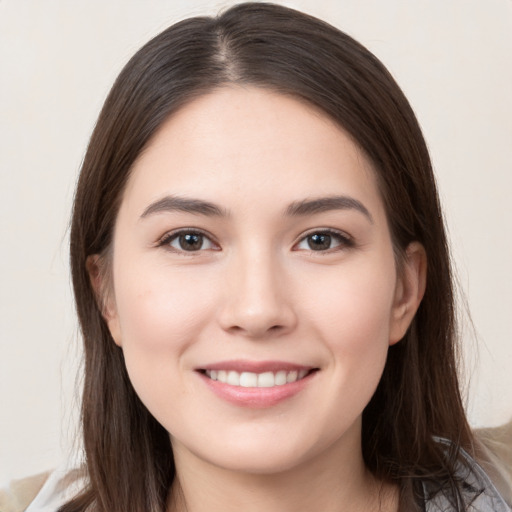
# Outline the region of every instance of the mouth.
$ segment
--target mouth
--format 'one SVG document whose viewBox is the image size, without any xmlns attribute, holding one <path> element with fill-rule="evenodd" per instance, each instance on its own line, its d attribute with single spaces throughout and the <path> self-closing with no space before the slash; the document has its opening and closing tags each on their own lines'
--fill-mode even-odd
<svg viewBox="0 0 512 512">
<path fill-rule="evenodd" d="M 314 369 L 286 370 L 255 372 L 245 371 L 241 372 L 233 370 L 200 370 L 204 375 L 211 380 L 237 387 L 252 388 L 269 388 L 294 383 L 303 379 L 311 373 L 318 370 Z"/>
<path fill-rule="evenodd" d="M 232 361 L 213 364 L 196 370 L 203 381 L 214 394 L 230 403 L 240 407 L 261 408 L 271 407 L 296 395 L 302 391 L 319 371 L 319 368 L 282 362 L 261 362 Z"/>
</svg>

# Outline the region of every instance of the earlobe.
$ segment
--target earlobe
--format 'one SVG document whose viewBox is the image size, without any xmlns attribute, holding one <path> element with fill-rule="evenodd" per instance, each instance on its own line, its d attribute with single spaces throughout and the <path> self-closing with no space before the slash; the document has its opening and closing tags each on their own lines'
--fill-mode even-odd
<svg viewBox="0 0 512 512">
<path fill-rule="evenodd" d="M 406 249 L 401 270 L 397 278 L 390 330 L 390 337 L 389 341 L 390 345 L 394 344 L 401 340 L 405 335 L 414 317 L 424 295 L 426 286 L 427 258 L 424 247 L 418 242 L 412 242 Z"/>
<path fill-rule="evenodd" d="M 101 288 L 100 255 L 95 254 L 87 257 L 86 262 L 86 267 L 92 287 L 94 291 L 97 303 L 101 305 Z"/>
<path fill-rule="evenodd" d="M 102 255 L 95 254 L 88 257 L 86 261 L 86 267 L 92 287 L 94 291 L 97 304 L 108 327 L 114 341 L 118 346 L 122 346 L 121 339 L 121 335 L 119 321 L 116 307 L 113 298 L 113 294 L 111 288 L 111 283 L 108 282 L 108 275 L 103 266 L 109 264 L 103 261 Z"/>
</svg>

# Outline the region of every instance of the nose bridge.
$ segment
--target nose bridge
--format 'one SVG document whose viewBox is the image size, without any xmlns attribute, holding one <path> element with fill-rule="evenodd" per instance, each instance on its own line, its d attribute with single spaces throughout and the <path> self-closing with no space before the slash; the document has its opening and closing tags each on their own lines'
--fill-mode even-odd
<svg viewBox="0 0 512 512">
<path fill-rule="evenodd" d="M 273 333 L 286 331 L 295 324 L 295 318 L 285 276 L 280 261 L 270 248 L 256 244 L 239 250 L 235 256 L 229 271 L 226 302 L 221 317 L 222 324 L 225 329 L 242 333 L 251 337 L 261 337 Z"/>
</svg>

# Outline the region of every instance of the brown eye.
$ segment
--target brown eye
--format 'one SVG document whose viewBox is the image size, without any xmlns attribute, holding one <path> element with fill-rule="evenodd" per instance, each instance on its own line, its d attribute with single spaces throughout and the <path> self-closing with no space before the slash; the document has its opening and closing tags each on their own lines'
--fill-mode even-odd
<svg viewBox="0 0 512 512">
<path fill-rule="evenodd" d="M 203 245 L 203 235 L 199 234 L 184 234 L 178 236 L 178 242 L 181 249 L 188 251 L 196 251 L 201 249 Z"/>
<path fill-rule="evenodd" d="M 316 251 L 325 250 L 331 248 L 331 242 L 332 240 L 330 234 L 323 234 L 321 233 L 319 234 L 316 233 L 307 237 L 307 241 L 308 247 L 312 250 Z"/>
<path fill-rule="evenodd" d="M 204 250 L 214 249 L 216 246 L 207 236 L 200 232 L 188 231 L 180 231 L 182 232 L 175 233 L 163 239 L 160 245 L 164 246 L 166 245 L 179 252 L 196 252 Z"/>
<path fill-rule="evenodd" d="M 298 250 L 306 250 L 319 252 L 346 248 L 354 246 L 353 241 L 349 236 L 342 233 L 330 230 L 319 231 L 313 232 L 303 237 L 295 247 Z"/>
</svg>

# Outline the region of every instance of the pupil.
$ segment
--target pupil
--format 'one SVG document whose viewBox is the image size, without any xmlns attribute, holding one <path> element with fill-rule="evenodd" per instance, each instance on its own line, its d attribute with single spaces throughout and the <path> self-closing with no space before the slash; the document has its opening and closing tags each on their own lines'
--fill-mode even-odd
<svg viewBox="0 0 512 512">
<path fill-rule="evenodd" d="M 308 244 L 311 250 L 321 250 L 330 248 L 331 240 L 331 236 L 324 234 L 313 234 L 308 239 Z"/>
<path fill-rule="evenodd" d="M 202 235 L 198 234 L 183 234 L 185 235 L 180 235 L 179 239 L 181 247 L 185 250 L 190 251 L 199 250 L 202 246 L 203 238 L 202 240 Z"/>
</svg>

